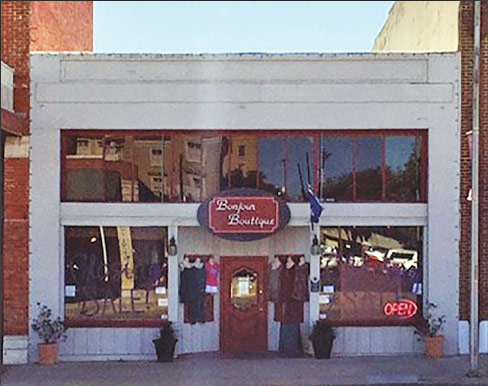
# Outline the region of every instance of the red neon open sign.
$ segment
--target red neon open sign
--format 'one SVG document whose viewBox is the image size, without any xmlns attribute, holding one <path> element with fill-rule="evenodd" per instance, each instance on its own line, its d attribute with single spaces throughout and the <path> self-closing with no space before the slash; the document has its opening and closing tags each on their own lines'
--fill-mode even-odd
<svg viewBox="0 0 488 386">
<path fill-rule="evenodd" d="M 385 315 L 390 316 L 397 316 L 400 318 L 405 319 L 413 317 L 418 311 L 418 307 L 415 302 L 408 299 L 404 299 L 394 302 L 387 302 L 383 309 Z"/>
</svg>

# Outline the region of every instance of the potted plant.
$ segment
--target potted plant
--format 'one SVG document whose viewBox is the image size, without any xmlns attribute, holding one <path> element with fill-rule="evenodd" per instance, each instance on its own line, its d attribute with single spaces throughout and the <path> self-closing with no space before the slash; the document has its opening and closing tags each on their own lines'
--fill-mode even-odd
<svg viewBox="0 0 488 386">
<path fill-rule="evenodd" d="M 318 321 L 313 325 L 312 332 L 310 336 L 310 339 L 312 342 L 314 353 L 315 358 L 320 359 L 326 359 L 330 358 L 333 342 L 336 336 L 335 329 L 323 321 Z"/>
<path fill-rule="evenodd" d="M 52 311 L 45 305 L 41 306 L 38 302 L 39 312 L 38 317 L 33 319 L 32 328 L 38 335 L 42 342 L 38 344 L 39 360 L 39 364 L 46 365 L 54 364 L 58 362 L 58 341 L 63 340 L 67 337 L 65 333 L 66 329 L 60 317 L 53 320 L 52 317 Z"/>
<path fill-rule="evenodd" d="M 175 346 L 178 340 L 175 335 L 175 332 L 171 322 L 166 322 L 160 329 L 159 338 L 152 340 L 155 346 L 157 357 L 158 362 L 173 362 Z"/>
<path fill-rule="evenodd" d="M 414 325 L 416 334 L 424 341 L 425 349 L 425 353 L 428 358 L 438 358 L 444 356 L 444 336 L 440 334 L 446 321 L 445 315 L 439 316 L 435 316 L 432 310 L 438 307 L 433 303 L 428 303 L 424 310 L 423 317 L 419 319 L 417 323 Z"/>
</svg>

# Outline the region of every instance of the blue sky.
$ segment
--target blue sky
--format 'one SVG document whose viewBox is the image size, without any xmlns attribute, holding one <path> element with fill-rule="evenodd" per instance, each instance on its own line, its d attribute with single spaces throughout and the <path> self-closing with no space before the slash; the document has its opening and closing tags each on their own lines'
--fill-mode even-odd
<svg viewBox="0 0 488 386">
<path fill-rule="evenodd" d="M 284 52 L 369 52 L 377 35 L 387 18 L 390 9 L 395 1 L 336 1 L 328 2 L 292 1 L 288 2 L 274 1 L 229 1 L 225 2 L 203 1 L 190 2 L 154 1 L 94 1 L 94 37 L 95 53 L 191 53 Z"/>
</svg>

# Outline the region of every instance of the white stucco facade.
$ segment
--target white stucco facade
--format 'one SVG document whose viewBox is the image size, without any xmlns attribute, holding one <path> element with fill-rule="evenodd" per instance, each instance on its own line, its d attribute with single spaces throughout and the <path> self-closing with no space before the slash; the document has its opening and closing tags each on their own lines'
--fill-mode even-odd
<svg viewBox="0 0 488 386">
<path fill-rule="evenodd" d="M 197 247 L 200 236 L 196 214 L 199 204 L 132 204 L 62 203 L 60 192 L 61 173 L 60 130 L 82 129 L 87 130 L 347 130 L 387 129 L 392 130 L 426 129 L 428 133 L 428 204 L 350 204 L 328 203 L 320 221 L 322 226 L 425 226 L 424 300 L 438 304 L 440 313 L 446 315 L 446 354 L 459 353 L 458 326 L 459 268 L 458 264 L 460 139 L 459 134 L 459 58 L 457 54 L 427 55 L 369 54 L 339 55 L 67 55 L 41 54 L 31 57 L 31 119 L 30 294 L 30 321 L 36 310 L 36 303 L 41 302 L 51 307 L 56 315 L 64 315 L 64 248 L 63 226 L 73 225 L 140 226 L 166 226 L 179 243 L 179 255 Z M 62 360 L 127 359 L 155 358 L 151 341 L 156 335 L 156 329 L 140 328 L 73 328 L 68 330 L 68 340 L 62 346 Z M 335 355 L 412 354 L 422 351 L 411 327 L 342 327 L 334 350 Z M 178 260 L 169 257 L 169 317 L 180 331 L 179 352 L 218 351 L 218 323 L 183 327 L 178 300 Z M 245 244 L 248 252 L 275 253 L 280 247 L 308 253 L 310 249 L 309 208 L 308 204 L 290 204 L 291 220 L 283 235 Z M 318 318 L 318 296 L 312 295 L 307 311 L 307 326 Z M 228 241 L 218 241 L 210 252 L 231 253 L 236 245 Z M 31 333 L 29 339 L 30 361 L 36 358 L 36 335 Z M 270 327 L 268 334 L 268 348 L 276 347 L 276 332 Z M 298 238 L 287 247 L 282 241 Z"/>
</svg>

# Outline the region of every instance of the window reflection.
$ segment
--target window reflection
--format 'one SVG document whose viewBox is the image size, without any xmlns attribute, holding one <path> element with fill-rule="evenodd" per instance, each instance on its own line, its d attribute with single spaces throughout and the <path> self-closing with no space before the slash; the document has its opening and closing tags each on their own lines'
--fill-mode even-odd
<svg viewBox="0 0 488 386">
<path fill-rule="evenodd" d="M 280 194 L 285 191 L 285 170 L 286 160 L 284 152 L 285 141 L 283 137 L 261 137 L 259 140 L 259 183 L 258 188 L 265 191 L 275 194 Z"/>
<path fill-rule="evenodd" d="M 320 305 L 321 317 L 335 322 L 351 324 L 372 323 L 390 324 L 409 323 L 404 315 L 385 313 L 384 308 L 387 303 L 412 302 L 420 309 L 422 296 L 422 262 L 423 240 L 422 227 L 323 227 L 321 231 L 321 282 Z"/>
<path fill-rule="evenodd" d="M 63 201 L 98 202 L 202 202 L 219 192 L 234 188 L 256 188 L 266 191 L 291 202 L 306 202 L 307 198 L 303 196 L 298 169 L 300 164 L 304 185 L 308 183 L 307 154 L 310 167 L 310 181 L 322 201 L 337 202 L 370 201 L 417 202 L 425 199 L 425 173 L 422 169 L 422 138 L 421 134 L 403 135 L 384 134 L 372 136 L 349 134 L 326 134 L 314 136 L 294 133 L 285 135 L 259 135 L 255 133 L 229 134 L 204 133 L 199 135 L 182 132 L 164 133 L 156 130 L 142 134 L 128 134 L 118 131 L 101 134 L 79 135 L 63 134 Z"/>
<path fill-rule="evenodd" d="M 244 136 L 232 136 L 230 139 L 230 153 L 227 161 L 228 167 L 227 174 L 227 183 L 224 187 L 241 188 L 256 188 L 257 180 L 258 158 L 258 139 L 256 136 L 246 135 Z"/>
<path fill-rule="evenodd" d="M 167 315 L 167 260 L 165 256 L 166 229 L 151 227 L 138 228 L 120 227 L 65 227 L 66 246 L 65 259 L 65 319 L 79 321 L 88 320 L 161 319 Z"/>
<path fill-rule="evenodd" d="M 298 164 L 300 164 L 304 184 L 308 183 L 307 170 L 307 153 L 309 158 L 310 170 L 310 177 L 311 185 L 315 187 L 314 158 L 314 137 L 298 136 L 291 136 L 287 138 L 286 145 L 286 153 L 287 157 L 286 170 L 286 197 L 293 202 L 307 201 L 306 197 L 302 196 L 301 184 L 298 169 Z"/>
<path fill-rule="evenodd" d="M 405 202 L 420 201 L 420 137 L 408 136 L 393 136 L 386 138 L 386 196 L 387 200 L 401 202 Z"/>
<path fill-rule="evenodd" d="M 382 169 L 382 138 L 369 136 L 367 137 L 358 137 L 355 139 L 356 153 L 355 161 L 356 175 L 356 200 L 381 200 L 383 188 Z"/>
<path fill-rule="evenodd" d="M 352 138 L 331 136 L 322 136 L 321 141 L 321 150 L 319 158 L 320 167 L 319 172 L 321 184 L 321 199 L 328 201 L 353 201 L 353 149 Z"/>
</svg>

